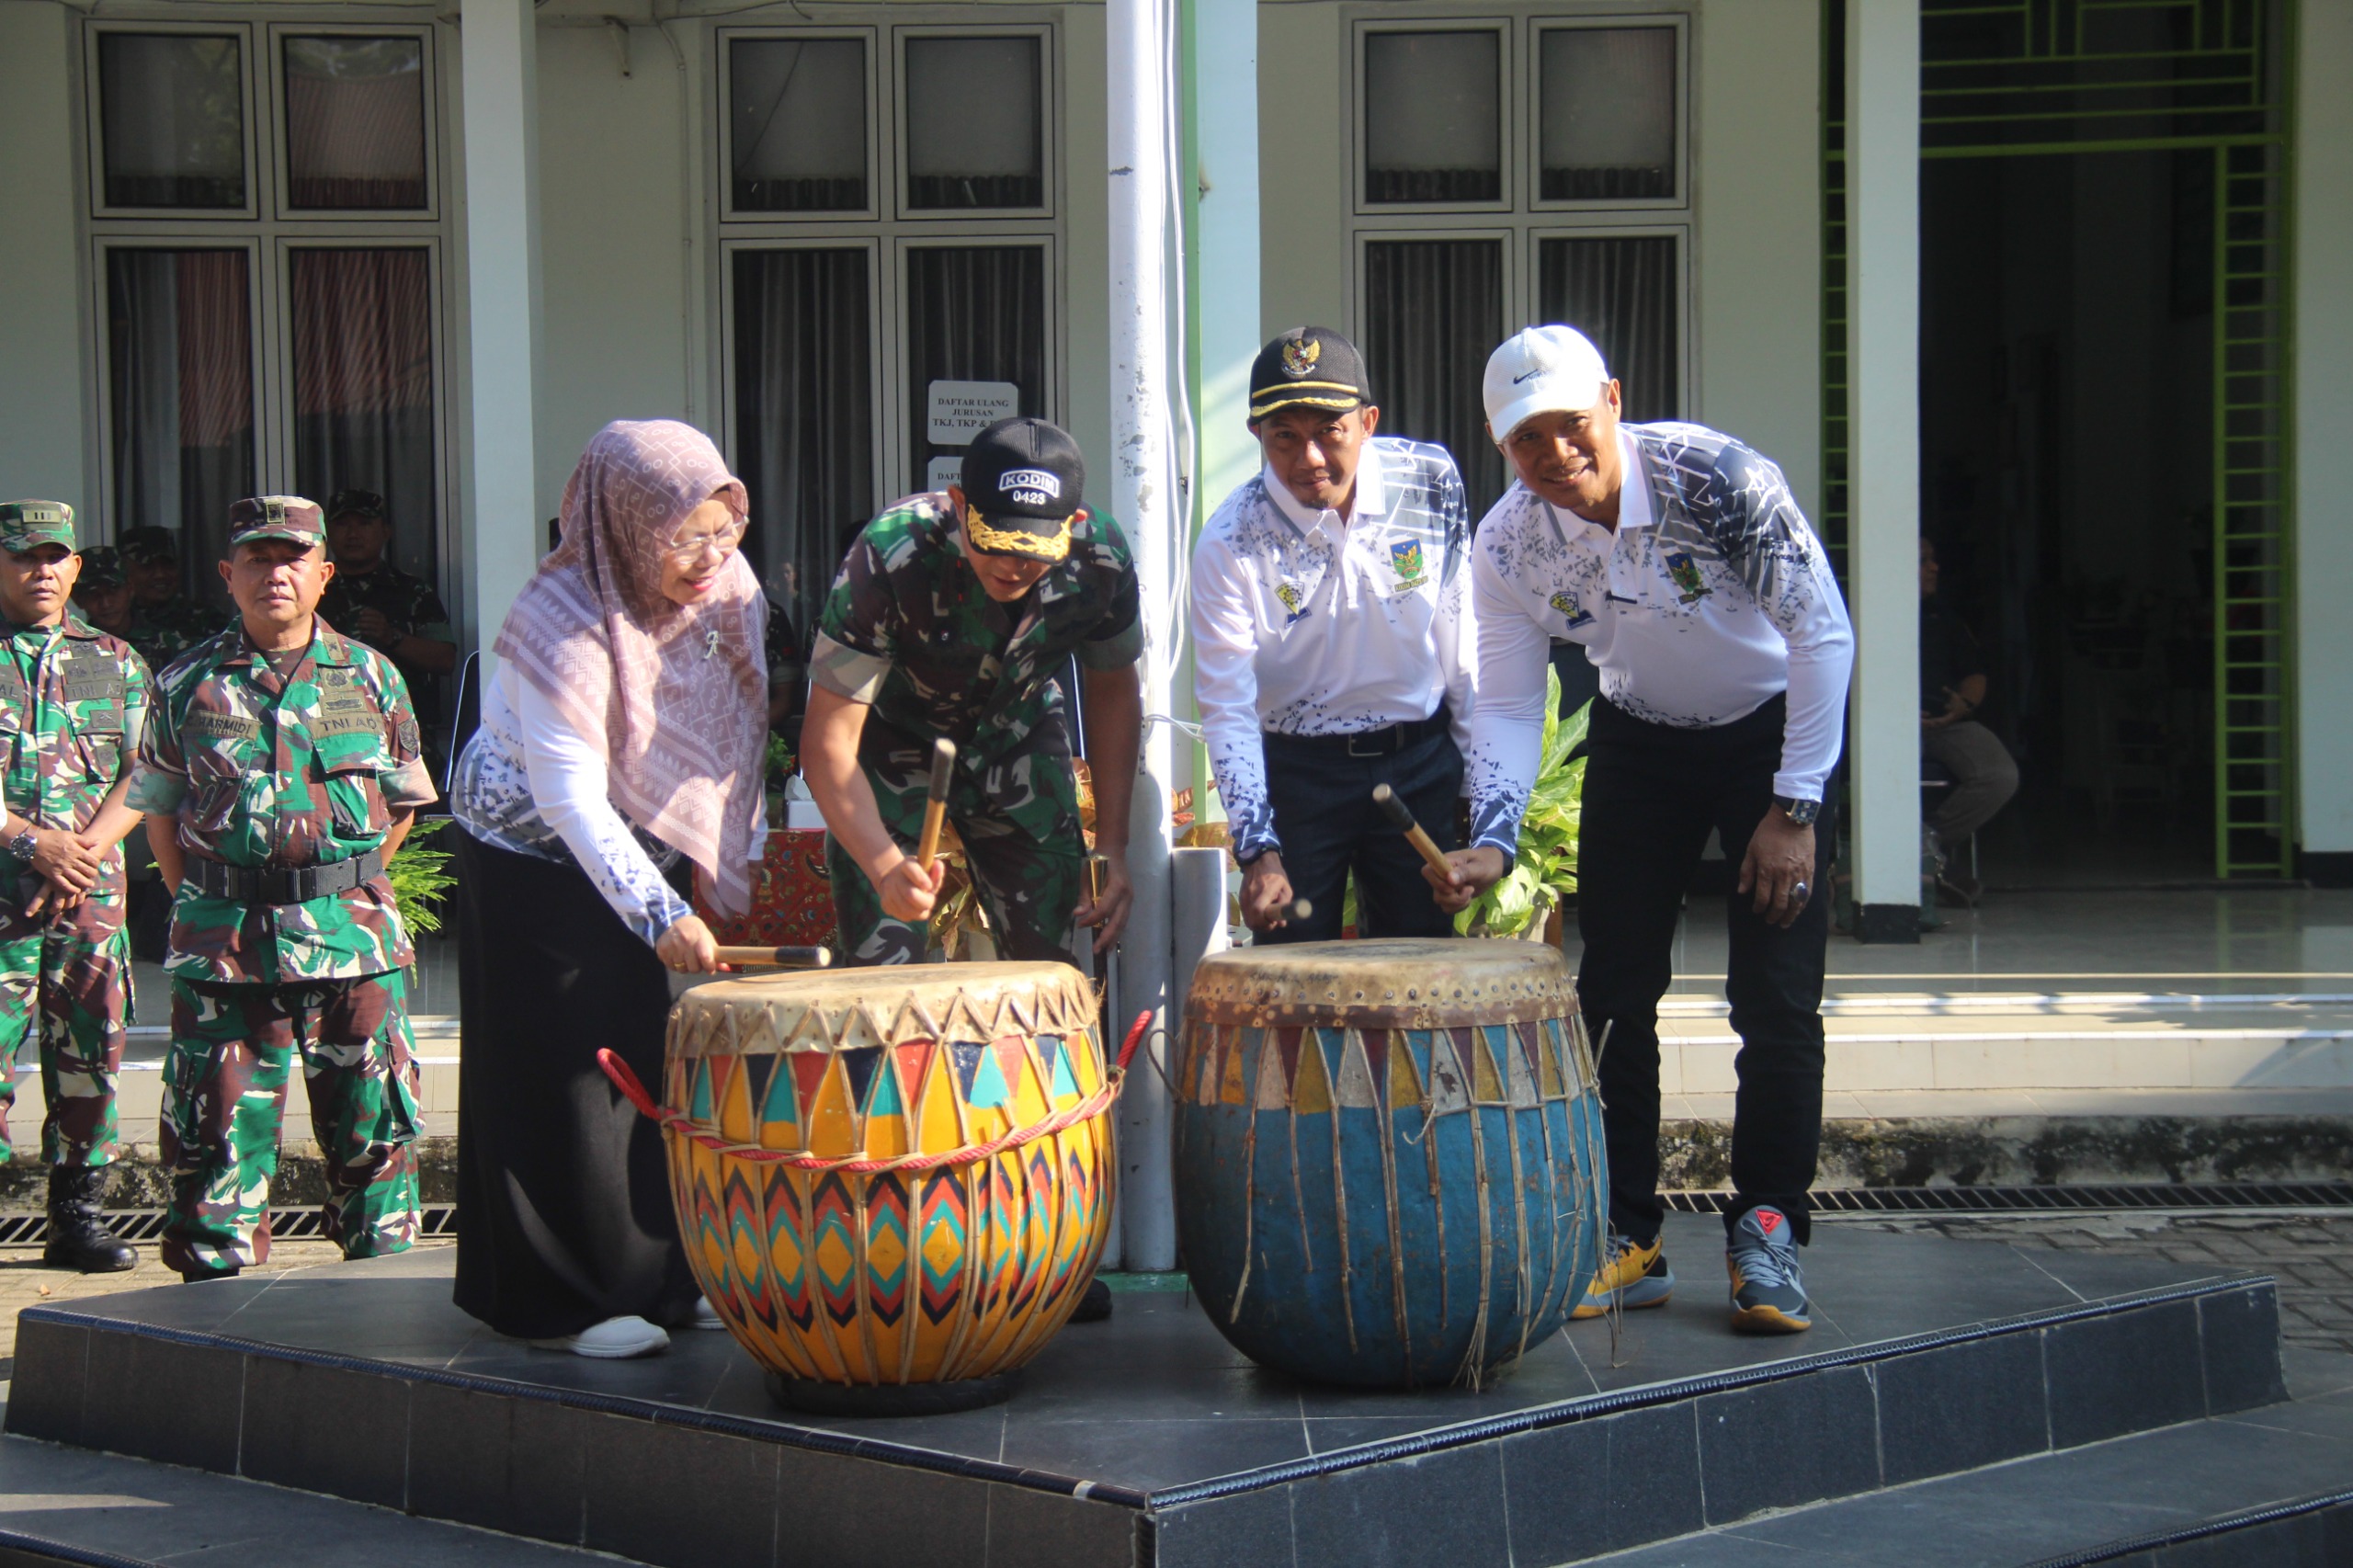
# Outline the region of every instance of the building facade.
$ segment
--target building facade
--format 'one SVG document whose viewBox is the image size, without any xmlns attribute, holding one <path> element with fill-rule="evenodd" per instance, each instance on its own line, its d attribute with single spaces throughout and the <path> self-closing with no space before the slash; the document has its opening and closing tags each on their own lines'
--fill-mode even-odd
<svg viewBox="0 0 2353 1568">
<path fill-rule="evenodd" d="M 1989 711 L 2029 782 L 1992 852 L 2018 881 L 2047 861 L 2077 881 L 2353 876 L 2353 621 L 2334 607 L 2353 578 L 2353 18 L 2317 0 L 2096 6 L 2047 0 L 1194 0 L 1170 28 L 1185 290 L 1170 323 L 1193 518 L 1255 466 L 1242 416 L 1244 368 L 1265 335 L 1302 321 L 1338 325 L 1365 344 L 1389 430 L 1448 443 L 1482 503 L 1506 477 L 1482 433 L 1477 369 L 1495 340 L 1529 321 L 1569 320 L 1592 333 L 1621 376 L 1631 415 L 1714 424 L 1775 457 L 1839 553 L 1862 639 L 1848 772 L 1859 901 L 1895 932 L 1918 895 L 1917 539 L 1927 531 L 1992 667 Z M 752 556 L 779 607 L 805 631 L 847 538 L 891 496 L 934 483 L 979 425 L 1010 411 L 1054 417 L 1080 438 L 1107 503 L 1114 460 L 1103 5 L 633 5 L 617 15 L 577 0 L 339 5 L 0 0 L 0 491 L 72 500 L 104 538 L 143 525 L 178 530 L 192 592 L 208 590 L 227 500 L 258 491 L 377 490 L 392 509 L 397 562 L 438 585 L 470 648 L 486 641 L 540 551 L 581 444 L 611 417 L 677 416 L 711 431 L 752 491 Z"/>
</svg>

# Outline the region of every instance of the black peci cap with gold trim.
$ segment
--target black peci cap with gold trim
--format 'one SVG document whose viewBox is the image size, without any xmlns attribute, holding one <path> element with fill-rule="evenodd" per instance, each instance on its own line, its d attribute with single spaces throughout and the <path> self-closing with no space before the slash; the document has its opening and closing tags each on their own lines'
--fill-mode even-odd
<svg viewBox="0 0 2353 1568">
<path fill-rule="evenodd" d="M 1265 346 L 1254 362 L 1250 379 L 1249 421 L 1254 425 L 1281 409 L 1297 406 L 1337 413 L 1369 405 L 1373 402 L 1361 355 L 1350 341 L 1332 328 L 1311 325 L 1288 329 Z"/>
</svg>

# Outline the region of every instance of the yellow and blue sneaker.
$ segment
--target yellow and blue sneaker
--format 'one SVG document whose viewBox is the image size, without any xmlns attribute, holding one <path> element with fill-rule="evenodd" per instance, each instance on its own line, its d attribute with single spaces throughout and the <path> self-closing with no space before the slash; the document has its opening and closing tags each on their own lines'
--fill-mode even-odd
<svg viewBox="0 0 2353 1568">
<path fill-rule="evenodd" d="M 1803 1289 L 1796 1248 L 1787 1216 L 1775 1207 L 1759 1206 L 1745 1212 L 1734 1227 L 1727 1250 L 1734 1331 L 1752 1333 L 1798 1333 L 1811 1328 L 1811 1307 Z"/>
<path fill-rule="evenodd" d="M 1657 1238 L 1643 1244 L 1613 1233 L 1609 1239 L 1610 1254 L 1583 1299 L 1569 1315 L 1579 1321 L 1601 1316 L 1614 1305 L 1622 1310 L 1664 1306 L 1670 1299 L 1676 1280 L 1663 1255 L 1663 1239 Z"/>
</svg>

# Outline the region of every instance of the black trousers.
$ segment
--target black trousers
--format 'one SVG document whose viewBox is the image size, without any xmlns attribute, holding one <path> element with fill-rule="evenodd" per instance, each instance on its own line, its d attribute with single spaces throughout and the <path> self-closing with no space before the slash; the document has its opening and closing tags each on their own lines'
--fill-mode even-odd
<svg viewBox="0 0 2353 1568">
<path fill-rule="evenodd" d="M 1782 745 L 1785 701 L 1779 696 L 1746 719 L 1712 730 L 1681 730 L 1641 722 L 1599 698 L 1593 704 L 1579 844 L 1578 926 L 1585 948 L 1577 983 L 1586 1025 L 1602 1053 L 1599 1063 L 1614 1226 L 1642 1244 L 1657 1236 L 1665 1212 L 1657 1194 L 1660 1105 L 1657 1006 L 1670 982 L 1673 933 L 1711 827 L 1735 870 L 1772 801 Z M 1817 823 L 1813 895 L 1795 924 L 1784 931 L 1752 911 L 1752 894 L 1729 893 L 1725 911 L 1730 944 L 1726 993 L 1740 1049 L 1727 1231 L 1749 1208 L 1770 1204 L 1787 1214 L 1800 1243 L 1810 1235 L 1808 1198 L 1819 1149 L 1824 1051 L 1820 1009 L 1830 910 L 1829 868 L 1836 824 L 1827 804 Z"/>
<path fill-rule="evenodd" d="M 1263 739 L 1268 795 L 1284 868 L 1295 895 L 1311 901 L 1313 916 L 1255 937 L 1259 945 L 1337 939 L 1342 932 L 1345 889 L 1350 871 L 1356 874 L 1358 903 L 1357 931 L 1365 937 L 1441 937 L 1453 935 L 1452 920 L 1435 903 L 1419 856 L 1371 802 L 1374 786 L 1387 782 L 1442 850 L 1460 846 L 1455 826 L 1463 763 L 1450 733 L 1441 731 L 1387 756 L 1357 758 L 1327 742 L 1304 742 L 1269 733 Z"/>
<path fill-rule="evenodd" d="M 502 1335 L 547 1339 L 579 1332 L 610 1317 L 634 1314 L 665 1325 L 688 1321 L 699 1293 L 679 1242 L 660 1129 L 639 1115 L 608 1082 L 595 1058 L 600 1046 L 613 1049 L 659 1097 L 670 994 L 665 968 L 644 942 L 628 929 L 576 865 L 529 857 L 483 843 L 458 833 L 461 929 L 460 983 L 463 1027 L 460 1095 L 456 1304 Z"/>
</svg>

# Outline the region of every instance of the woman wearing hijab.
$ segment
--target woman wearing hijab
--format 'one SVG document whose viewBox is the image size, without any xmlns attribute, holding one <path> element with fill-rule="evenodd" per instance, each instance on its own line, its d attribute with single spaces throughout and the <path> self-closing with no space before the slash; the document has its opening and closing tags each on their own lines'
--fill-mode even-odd
<svg viewBox="0 0 2353 1568">
<path fill-rule="evenodd" d="M 692 1279 L 677 1236 L 659 1133 L 611 1089 L 595 1057 L 611 1047 L 645 1082 L 659 1082 L 671 971 L 703 974 L 716 968 L 714 937 L 665 873 L 685 860 L 709 901 L 729 914 L 744 912 L 765 832 L 761 791 L 766 722 L 765 606 L 752 570 L 736 551 L 746 524 L 747 494 L 706 436 L 676 421 L 611 423 L 589 443 L 565 491 L 561 540 L 517 597 L 494 646 L 498 661 L 454 788 L 463 908 L 457 1304 L 500 1333 L 583 1356 L 614 1358 L 656 1353 L 669 1343 L 664 1326 L 719 1326 Z"/>
</svg>

